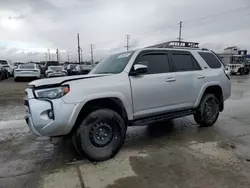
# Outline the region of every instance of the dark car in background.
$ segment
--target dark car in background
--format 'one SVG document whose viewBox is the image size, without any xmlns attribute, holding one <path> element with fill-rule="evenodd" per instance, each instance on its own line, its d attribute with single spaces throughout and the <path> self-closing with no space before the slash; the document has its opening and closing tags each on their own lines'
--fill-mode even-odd
<svg viewBox="0 0 250 188">
<path fill-rule="evenodd" d="M 9 76 L 8 72 L 0 63 L 0 81 L 8 78 Z"/>
<path fill-rule="evenodd" d="M 68 73 L 68 75 L 76 75 L 76 72 L 77 74 L 75 67 L 76 69 L 77 64 L 69 64 L 65 66 L 65 69 Z"/>
<path fill-rule="evenodd" d="M 75 69 L 76 74 L 78 75 L 82 75 L 87 74 L 92 70 L 92 66 L 90 65 L 80 64 L 82 65 L 77 65 Z"/>
<path fill-rule="evenodd" d="M 5 59 L 1 59 L 0 61 L 0 65 L 2 65 L 8 72 L 8 77 L 14 76 L 13 75 L 15 67 L 16 68 L 12 62 L 12 61 Z"/>
</svg>

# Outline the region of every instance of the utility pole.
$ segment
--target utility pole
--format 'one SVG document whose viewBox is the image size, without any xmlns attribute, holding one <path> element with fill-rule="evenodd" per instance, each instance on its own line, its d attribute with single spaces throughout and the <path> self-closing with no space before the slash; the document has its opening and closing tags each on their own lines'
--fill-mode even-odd
<svg viewBox="0 0 250 188">
<path fill-rule="evenodd" d="M 83 50 L 81 48 L 81 62 L 83 62 Z"/>
<path fill-rule="evenodd" d="M 92 65 L 94 60 L 93 57 L 93 44 L 90 44 L 91 50 L 91 63 Z"/>
<path fill-rule="evenodd" d="M 45 59 L 47 63 L 47 53 L 45 53 Z"/>
<path fill-rule="evenodd" d="M 59 62 L 59 50 L 57 48 L 56 52 L 57 58 L 57 62 Z"/>
<path fill-rule="evenodd" d="M 127 45 L 125 46 L 128 52 L 130 46 L 129 45 L 130 35 L 126 35 L 126 37 Z"/>
<path fill-rule="evenodd" d="M 182 39 L 182 29 L 183 25 L 181 24 L 184 22 L 180 21 L 179 32 L 179 38 L 178 39 L 180 43 Z"/>
<path fill-rule="evenodd" d="M 81 60 L 80 53 L 80 49 L 81 51 L 80 45 L 79 32 L 77 35 L 78 49 L 78 57 L 79 65 Z"/>
<path fill-rule="evenodd" d="M 68 50 L 67 54 L 68 62 L 70 62 L 70 55 Z"/>
<path fill-rule="evenodd" d="M 48 48 L 48 56 L 49 62 L 51 59 L 50 48 L 49 50 Z"/>
</svg>

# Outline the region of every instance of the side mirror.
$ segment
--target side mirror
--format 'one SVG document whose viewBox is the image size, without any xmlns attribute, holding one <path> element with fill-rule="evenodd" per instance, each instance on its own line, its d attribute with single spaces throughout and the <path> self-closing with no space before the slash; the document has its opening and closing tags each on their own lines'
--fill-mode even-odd
<svg viewBox="0 0 250 188">
<path fill-rule="evenodd" d="M 130 75 L 137 75 L 147 73 L 148 67 L 147 65 L 139 64 L 135 64 L 133 67 L 133 71 L 131 72 L 132 74 Z"/>
</svg>

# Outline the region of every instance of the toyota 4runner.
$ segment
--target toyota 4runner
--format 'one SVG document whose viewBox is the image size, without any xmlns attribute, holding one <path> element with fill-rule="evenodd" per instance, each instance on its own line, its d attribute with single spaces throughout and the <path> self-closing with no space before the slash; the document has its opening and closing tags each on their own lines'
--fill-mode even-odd
<svg viewBox="0 0 250 188">
<path fill-rule="evenodd" d="M 27 113 L 26 120 L 31 131 L 38 136 L 58 136 L 71 135 L 75 146 L 78 152 L 85 155 L 89 160 L 98 161 L 106 160 L 114 156 L 120 149 L 125 141 L 126 131 L 128 126 L 137 125 L 145 125 L 157 121 L 163 121 L 190 115 L 193 115 L 196 122 L 201 126 L 211 126 L 217 121 L 219 114 L 224 108 L 224 101 L 230 97 L 231 91 L 231 87 L 230 78 L 225 71 L 225 67 L 217 56 L 211 51 L 194 47 L 190 48 L 186 47 L 167 47 L 160 45 L 152 47 L 116 54 L 109 57 L 100 63 L 87 75 L 37 80 L 30 83 L 26 90 L 25 105 Z"/>
</svg>

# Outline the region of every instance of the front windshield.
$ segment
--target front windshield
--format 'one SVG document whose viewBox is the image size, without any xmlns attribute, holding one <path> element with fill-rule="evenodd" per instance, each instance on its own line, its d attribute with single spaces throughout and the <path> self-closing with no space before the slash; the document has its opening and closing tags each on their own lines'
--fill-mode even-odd
<svg viewBox="0 0 250 188">
<path fill-rule="evenodd" d="M 131 51 L 129 52 L 121 53 L 113 55 L 110 56 L 98 64 L 90 73 L 91 74 L 106 74 L 104 73 L 116 74 L 121 73 L 124 69 L 132 56 L 134 52 L 135 51 Z"/>
</svg>

